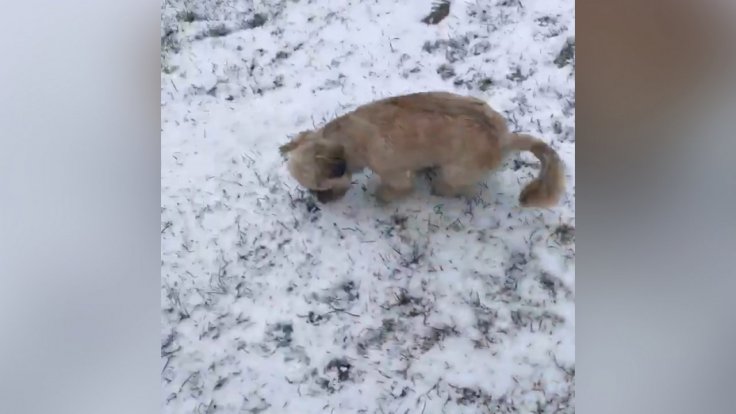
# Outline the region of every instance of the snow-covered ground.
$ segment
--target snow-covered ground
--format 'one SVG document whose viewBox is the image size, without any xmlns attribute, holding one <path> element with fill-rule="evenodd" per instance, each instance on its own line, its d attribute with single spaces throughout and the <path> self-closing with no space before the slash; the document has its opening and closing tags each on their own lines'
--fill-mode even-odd
<svg viewBox="0 0 736 414">
<path fill-rule="evenodd" d="M 574 6 L 573 0 L 523 0 L 453 1 L 448 15 L 437 24 L 422 23 L 432 8 L 431 0 L 271 0 L 166 0 L 162 8 L 161 142 L 162 334 L 162 405 L 168 413 L 428 413 L 574 412 L 575 187 Z M 561 206 L 549 210 L 519 209 L 517 199 L 522 186 L 538 173 L 538 162 L 529 154 L 518 155 L 480 186 L 474 200 L 443 199 L 429 195 L 425 181 L 408 200 L 380 208 L 371 196 L 375 183 L 369 173 L 358 177 L 347 197 L 336 203 L 321 206 L 303 192 L 288 174 L 277 148 L 292 135 L 377 98 L 425 90 L 449 90 L 480 97 L 508 117 L 512 129 L 535 134 L 555 146 L 567 165 L 569 188 Z"/>
</svg>

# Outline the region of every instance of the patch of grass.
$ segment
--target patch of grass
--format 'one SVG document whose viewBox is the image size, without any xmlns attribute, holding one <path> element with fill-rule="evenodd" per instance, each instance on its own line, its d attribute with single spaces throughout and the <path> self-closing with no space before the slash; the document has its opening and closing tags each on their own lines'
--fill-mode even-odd
<svg viewBox="0 0 736 414">
<path fill-rule="evenodd" d="M 491 45 L 489 41 L 487 40 L 481 40 L 474 44 L 471 49 L 471 53 L 476 56 L 480 55 L 487 52 L 491 49 Z"/>
<path fill-rule="evenodd" d="M 553 124 L 553 130 L 555 134 L 561 134 L 563 131 L 562 125 L 560 121 L 555 121 Z"/>
<path fill-rule="evenodd" d="M 439 328 L 433 327 L 431 329 L 431 334 L 420 341 L 420 347 L 424 353 L 428 351 L 436 345 L 442 346 L 440 345 L 447 337 L 451 336 L 455 336 L 460 335 L 455 326 L 444 326 Z"/>
<path fill-rule="evenodd" d="M 505 272 L 504 289 L 512 291 L 516 291 L 519 281 L 525 277 L 527 272 L 526 267 L 528 263 L 528 257 L 522 252 L 513 252 L 510 256 Z"/>
<path fill-rule="evenodd" d="M 321 210 L 314 195 L 306 193 L 300 189 L 298 191 L 298 196 L 294 197 L 290 194 L 288 194 L 290 201 L 291 208 L 295 208 L 299 205 L 303 205 L 306 210 L 310 222 L 314 222 L 319 219 Z"/>
<path fill-rule="evenodd" d="M 404 215 L 397 213 L 391 215 L 391 221 L 392 221 L 394 225 L 398 226 L 401 230 L 405 230 L 408 219 L 408 217 Z"/>
<path fill-rule="evenodd" d="M 562 224 L 553 230 L 553 235 L 558 242 L 563 245 L 567 245 L 571 244 L 575 242 L 575 227 L 567 224 Z"/>
<path fill-rule="evenodd" d="M 341 284 L 339 289 L 343 291 L 347 296 L 348 301 L 352 301 L 358 299 L 360 296 L 358 288 L 353 281 L 348 281 L 342 284 Z"/>
<path fill-rule="evenodd" d="M 482 91 L 486 91 L 490 89 L 494 84 L 493 80 L 490 78 L 485 77 L 487 78 L 483 78 L 478 81 L 478 88 Z"/>
<path fill-rule="evenodd" d="M 191 10 L 184 10 L 186 11 L 179 12 L 177 15 L 177 19 L 183 22 L 191 23 L 197 21 L 201 21 L 206 20 L 206 18 Z"/>
<path fill-rule="evenodd" d="M 369 328 L 357 343 L 356 346 L 359 353 L 364 356 L 369 348 L 379 349 L 389 338 L 389 336 L 396 331 L 396 320 L 392 319 L 383 319 L 381 327 L 375 328 Z M 388 309 L 386 306 L 384 309 Z"/>
<path fill-rule="evenodd" d="M 520 0 L 505 0 L 501 2 L 500 1 L 499 6 L 510 7 L 514 6 L 519 7 L 523 7 L 523 6 Z"/>
<path fill-rule="evenodd" d="M 464 60 L 468 53 L 468 47 L 470 40 L 467 35 L 447 40 L 441 39 L 433 42 L 427 41 L 422 45 L 422 50 L 428 53 L 433 53 L 439 51 L 444 51 L 446 60 L 450 63 Z M 482 41 L 475 45 L 477 48 L 474 47 L 473 50 L 476 55 L 488 50 L 484 48 L 485 43 Z M 487 45 L 490 49 L 490 44 Z"/>
<path fill-rule="evenodd" d="M 266 15 L 260 13 L 256 13 L 252 18 L 247 20 L 244 24 L 243 27 L 246 29 L 251 29 L 263 26 L 267 21 L 268 20 Z"/>
<path fill-rule="evenodd" d="M 556 278 L 545 272 L 543 272 L 540 277 L 539 280 L 540 285 L 549 293 L 553 300 L 557 300 L 557 287 Z"/>
<path fill-rule="evenodd" d="M 229 28 L 223 24 L 220 24 L 212 26 L 204 33 L 197 36 L 202 38 L 209 37 L 217 38 L 218 37 L 223 37 L 231 33 L 232 33 L 232 29 Z"/>
<path fill-rule="evenodd" d="M 523 168 L 536 168 L 536 165 L 532 163 L 523 160 L 521 159 L 515 158 L 512 160 L 512 164 L 510 168 L 514 171 L 517 171 Z"/>
<path fill-rule="evenodd" d="M 535 20 L 540 26 L 545 27 L 547 26 L 556 24 L 558 19 L 556 17 L 550 16 L 544 16 Z"/>
<path fill-rule="evenodd" d="M 528 77 L 527 75 L 522 74 L 521 69 L 521 68 L 517 66 L 513 71 L 505 77 L 509 80 L 516 82 L 521 82 L 529 78 Z"/>
<path fill-rule="evenodd" d="M 351 370 L 352 366 L 345 358 L 335 358 L 330 361 L 327 365 L 325 369 L 326 372 L 335 371 L 338 379 L 341 383 L 350 379 Z"/>
<path fill-rule="evenodd" d="M 166 62 L 163 62 L 161 68 L 162 72 L 166 74 L 171 74 L 177 71 L 179 67 L 175 65 L 170 65 Z"/>
<path fill-rule="evenodd" d="M 309 324 L 316 325 L 320 324 L 320 322 L 325 321 L 329 319 L 329 313 L 323 314 L 318 314 L 313 311 L 310 311 L 307 316 L 307 321 Z"/>
<path fill-rule="evenodd" d="M 276 342 L 276 347 L 288 347 L 292 343 L 293 326 L 289 321 L 284 323 L 278 323 L 272 326 L 269 332 L 269 337 Z"/>
<path fill-rule="evenodd" d="M 514 326 L 518 329 L 527 329 L 531 332 L 553 329 L 558 325 L 564 323 L 565 319 L 558 314 L 547 311 L 540 312 L 536 310 L 517 309 L 510 312 L 511 320 Z"/>
<path fill-rule="evenodd" d="M 574 39 L 569 39 L 565 44 L 554 61 L 557 66 L 561 68 L 569 64 L 573 64 L 575 56 L 575 43 Z"/>
<path fill-rule="evenodd" d="M 181 45 L 177 36 L 177 30 L 173 28 L 167 28 L 164 32 L 164 34 L 161 38 L 161 51 L 165 54 L 170 52 L 174 53 L 178 53 L 181 49 Z"/>
<path fill-rule="evenodd" d="M 426 246 L 420 246 L 417 242 L 413 242 L 411 245 L 409 250 L 403 252 L 395 247 L 394 250 L 399 256 L 399 261 L 401 266 L 406 268 L 417 265 L 425 258 Z"/>
<path fill-rule="evenodd" d="M 442 0 L 433 5 L 431 12 L 421 21 L 424 23 L 430 25 L 435 25 L 439 23 L 449 15 L 450 7 L 450 0 Z"/>
<path fill-rule="evenodd" d="M 492 400 L 492 396 L 481 391 L 483 390 L 465 387 L 458 387 L 448 384 L 451 388 L 455 390 L 458 394 L 455 400 L 458 404 L 466 406 L 473 404 L 479 404 L 483 406 L 487 406 Z"/>
<path fill-rule="evenodd" d="M 437 50 L 442 48 L 447 47 L 449 41 L 441 39 L 443 40 L 438 40 L 433 42 L 427 41 L 423 44 L 422 50 L 428 52 L 428 53 L 432 53 Z"/>
<path fill-rule="evenodd" d="M 455 76 L 456 74 L 454 69 L 452 65 L 446 63 L 439 66 L 436 71 L 444 81 Z"/>
<path fill-rule="evenodd" d="M 321 377 L 320 377 L 315 380 L 318 386 L 330 394 L 333 394 L 336 390 L 332 385 L 328 379 Z"/>
</svg>

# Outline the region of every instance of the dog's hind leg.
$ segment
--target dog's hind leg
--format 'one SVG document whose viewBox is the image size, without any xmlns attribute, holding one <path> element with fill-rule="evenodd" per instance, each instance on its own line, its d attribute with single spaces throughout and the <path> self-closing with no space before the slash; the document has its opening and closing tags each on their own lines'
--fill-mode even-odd
<svg viewBox="0 0 736 414">
<path fill-rule="evenodd" d="M 439 168 L 438 175 L 432 180 L 432 193 L 439 196 L 448 197 L 471 196 L 474 192 L 476 185 L 483 177 L 486 171 L 482 169 L 465 166 L 455 165 L 444 165 Z"/>
</svg>

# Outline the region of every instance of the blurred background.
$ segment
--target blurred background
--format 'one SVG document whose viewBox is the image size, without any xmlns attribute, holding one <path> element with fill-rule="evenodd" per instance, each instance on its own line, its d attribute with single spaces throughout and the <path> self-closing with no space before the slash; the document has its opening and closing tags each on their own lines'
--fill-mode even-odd
<svg viewBox="0 0 736 414">
<path fill-rule="evenodd" d="M 7 3 L 0 41 L 2 46 L 0 118 L 0 335 L 0 398 L 7 412 L 157 412 L 160 406 L 159 267 L 159 113 L 159 5 L 141 1 L 88 3 L 75 0 L 68 2 Z M 736 330 L 733 307 L 736 281 L 730 259 L 734 249 L 736 174 L 733 161 L 736 114 L 734 1 L 590 0 L 577 3 L 576 71 L 577 75 L 577 191 L 578 223 L 577 406 L 582 412 L 623 413 L 735 412 L 732 396 Z"/>
<path fill-rule="evenodd" d="M 736 196 L 736 170 L 732 159 L 736 121 L 736 83 L 734 67 L 734 2 L 656 1 L 627 0 L 612 2 L 594 0 L 577 3 L 577 166 L 579 170 L 577 188 L 579 254 L 577 280 L 577 408 L 583 412 L 734 412 L 734 402 L 723 392 L 735 387 L 730 375 L 735 360 L 730 354 L 736 338 L 732 306 L 736 283 L 728 252 L 735 248 L 733 207 Z"/>
</svg>

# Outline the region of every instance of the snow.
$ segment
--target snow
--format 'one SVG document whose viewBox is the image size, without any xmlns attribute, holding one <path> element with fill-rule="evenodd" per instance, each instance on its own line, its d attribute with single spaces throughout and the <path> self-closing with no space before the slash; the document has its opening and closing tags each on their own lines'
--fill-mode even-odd
<svg viewBox="0 0 736 414">
<path fill-rule="evenodd" d="M 432 1 L 170 1 L 162 5 L 161 149 L 162 360 L 163 408 L 165 412 L 227 413 L 420 412 L 574 412 L 575 321 L 574 162 L 574 62 L 559 58 L 561 51 L 574 40 L 574 2 L 561 0 L 452 2 L 449 15 L 436 26 L 420 23 L 432 8 Z M 369 173 L 359 176 L 345 199 L 325 206 L 314 202 L 288 174 L 277 148 L 295 134 L 377 98 L 422 90 L 449 90 L 482 98 L 508 117 L 512 129 L 536 134 L 557 149 L 567 166 L 569 189 L 560 206 L 549 210 L 518 208 L 518 192 L 538 171 L 538 163 L 529 153 L 513 157 L 480 187 L 472 200 L 443 199 L 429 195 L 425 181 L 408 200 L 380 207 L 371 196 L 376 183 Z"/>
</svg>

